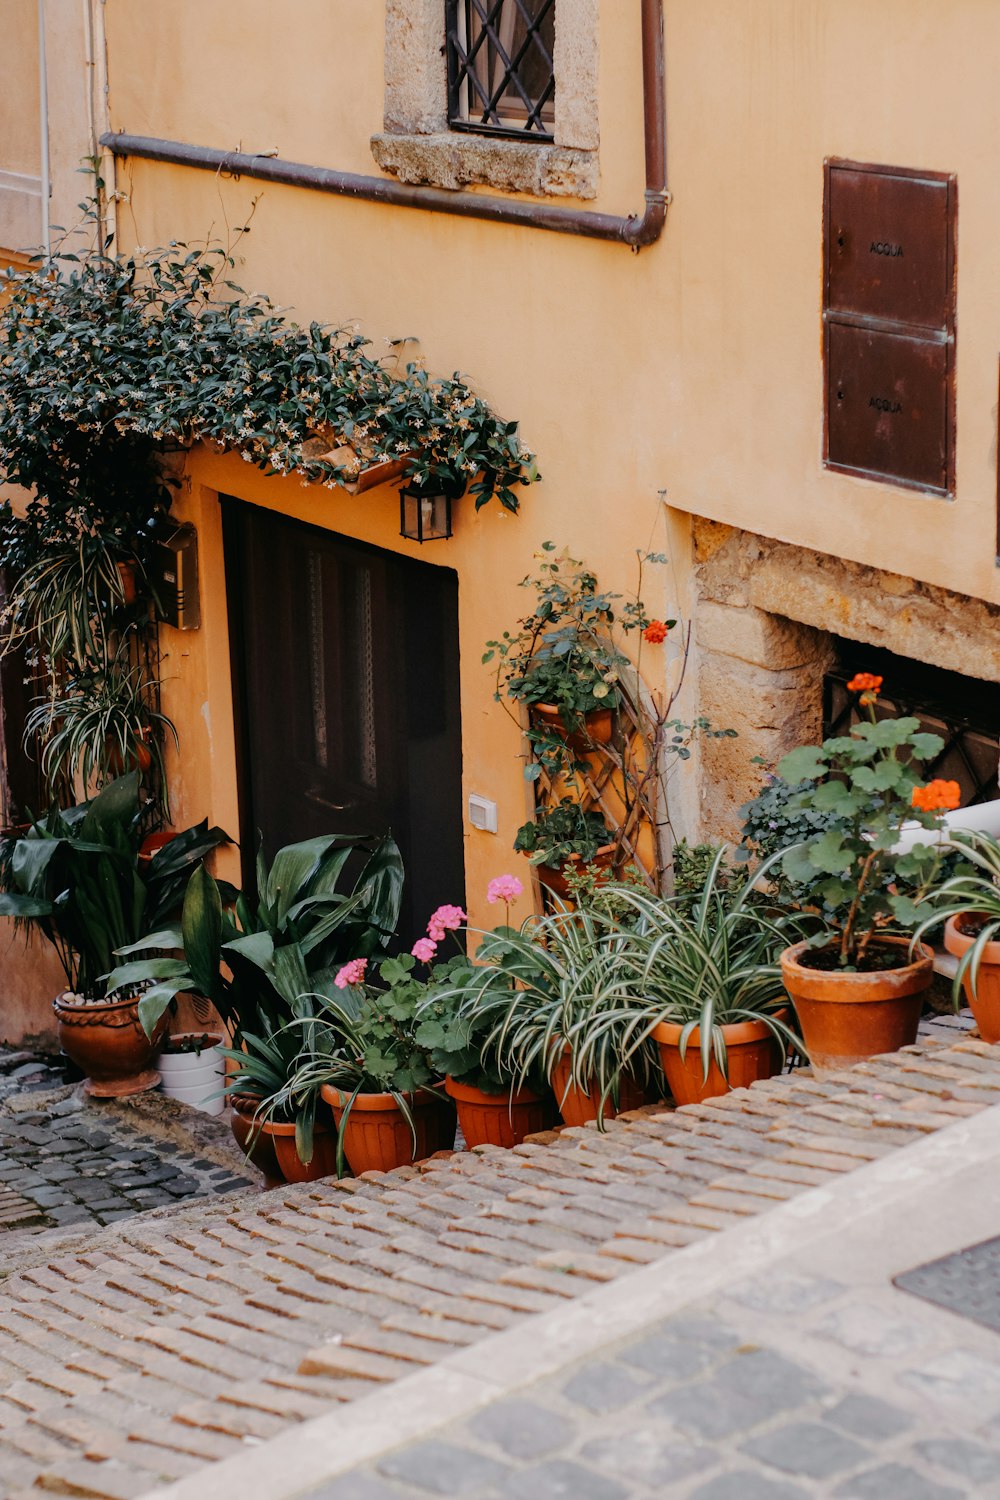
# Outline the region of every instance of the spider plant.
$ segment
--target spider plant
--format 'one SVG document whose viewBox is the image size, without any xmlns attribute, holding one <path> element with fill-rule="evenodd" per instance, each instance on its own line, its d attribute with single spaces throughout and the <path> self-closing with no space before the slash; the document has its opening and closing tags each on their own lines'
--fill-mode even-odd
<svg viewBox="0 0 1000 1500">
<path fill-rule="evenodd" d="M 57 798 L 68 801 L 75 785 L 97 790 L 132 767 L 152 776 L 152 784 L 160 789 L 163 819 L 169 822 L 169 805 L 163 759 L 163 740 L 168 735 L 178 742 L 173 722 L 149 703 L 150 685 L 140 665 L 131 659 L 130 638 L 126 635 L 108 661 L 70 676 L 57 692 L 38 700 L 27 714 L 24 737 L 26 748 L 36 741 L 41 747 L 40 764 L 47 784 Z"/>
<path fill-rule="evenodd" d="M 782 950 L 801 936 L 799 916 L 778 913 L 767 904 L 758 887 L 781 853 L 764 862 L 740 888 L 733 889 L 724 846 L 716 850 L 697 898 L 658 898 L 633 887 L 626 893 L 635 917 L 624 929 L 619 954 L 634 997 L 629 1020 L 633 1047 L 641 1046 L 661 1021 L 680 1025 L 679 1050 L 683 1059 L 692 1036 L 698 1033 L 704 1080 L 708 1077 L 713 1057 L 724 1077 L 728 1077 L 725 1027 L 747 1021 L 762 1022 L 783 1049 L 793 1048 L 805 1055 L 801 1040 L 781 1014 L 790 1008 L 783 988 L 779 958 Z"/>
<path fill-rule="evenodd" d="M 306 1166 L 313 1157 L 316 1110 L 319 1099 L 320 1082 L 300 1081 L 292 1092 L 291 1085 L 297 1080 L 302 1067 L 303 1036 L 301 1031 L 288 1025 L 274 1026 L 261 1014 L 259 1033 L 242 1032 L 243 1049 L 221 1048 L 221 1054 L 235 1065 L 223 1092 L 227 1097 L 244 1096 L 257 1102 L 248 1153 L 265 1124 L 273 1120 L 295 1123 L 295 1144 L 299 1158 Z M 301 997 L 299 1004 L 302 1022 L 307 1024 L 310 1009 L 308 997 Z"/>
<path fill-rule="evenodd" d="M 337 998 L 324 995 L 303 996 L 317 1007 L 310 1016 L 291 1020 L 284 1031 L 296 1036 L 299 1061 L 280 1090 L 266 1103 L 268 1108 L 294 1113 L 297 1143 L 302 1112 L 313 1106 L 323 1085 L 331 1085 L 347 1097 L 338 1131 L 337 1172 L 344 1175 L 344 1139 L 347 1123 L 358 1095 L 369 1093 L 390 1094 L 411 1132 L 414 1155 L 419 1144 L 410 1099 L 415 1092 L 432 1090 L 436 1080 L 427 1050 L 416 1041 L 418 998 L 424 987 L 411 979 L 411 967 L 400 960 L 388 960 L 380 967 L 380 977 L 389 987 L 381 990 L 366 984 L 343 990 Z"/>
<path fill-rule="evenodd" d="M 960 956 L 952 987 L 952 1002 L 959 1007 L 963 982 L 967 976 L 974 994 L 987 943 L 996 941 L 1000 930 L 1000 841 L 987 832 L 971 829 L 955 831 L 939 845 L 941 853 L 958 856 L 961 862 L 956 873 L 926 895 L 916 908 L 922 919 L 912 935 L 911 952 L 929 930 L 954 917 L 963 937 L 974 938 L 971 946 Z"/>
<path fill-rule="evenodd" d="M 147 588 L 144 571 L 136 558 L 96 532 L 85 532 L 76 539 L 50 543 L 44 554 L 26 568 L 15 583 L 8 600 L 5 651 L 21 643 L 35 641 L 54 677 L 62 663 L 79 672 L 88 664 L 107 658 L 114 630 L 129 606 L 126 584 L 120 564 L 139 570 L 142 587 Z"/>
<path fill-rule="evenodd" d="M 494 1067 L 513 1089 L 528 1087 L 537 1090 L 541 1080 L 550 1082 L 568 1047 L 571 1072 L 559 1106 L 572 1086 L 599 1092 L 598 1123 L 601 1127 L 609 1100 L 617 1104 L 622 1073 L 629 1072 L 645 1083 L 658 1068 L 649 1045 L 633 1045 L 637 1024 L 634 1014 L 635 993 L 632 971 L 621 955 L 628 950 L 629 934 L 604 901 L 570 910 L 561 906 L 545 917 L 529 919 L 520 930 L 505 928 L 484 936 L 459 1011 L 477 1019 L 482 1030 L 482 1052 L 495 1059 Z"/>
</svg>

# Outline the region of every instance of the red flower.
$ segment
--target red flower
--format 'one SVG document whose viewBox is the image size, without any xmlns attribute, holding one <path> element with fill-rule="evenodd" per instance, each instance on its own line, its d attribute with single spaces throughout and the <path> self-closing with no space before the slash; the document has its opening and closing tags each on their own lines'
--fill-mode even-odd
<svg viewBox="0 0 1000 1500">
<path fill-rule="evenodd" d="M 854 692 L 871 692 L 876 693 L 882 688 L 883 676 L 867 673 L 857 673 L 847 684 L 847 690 Z"/>
<path fill-rule="evenodd" d="M 651 644 L 661 644 L 665 639 L 668 632 L 668 628 L 665 622 L 658 620 L 651 620 L 643 632 L 644 639 Z"/>
<path fill-rule="evenodd" d="M 927 812 L 956 810 L 961 804 L 961 792 L 958 782 L 935 779 L 926 786 L 913 788 L 911 796 L 911 804 L 919 810 Z"/>
</svg>

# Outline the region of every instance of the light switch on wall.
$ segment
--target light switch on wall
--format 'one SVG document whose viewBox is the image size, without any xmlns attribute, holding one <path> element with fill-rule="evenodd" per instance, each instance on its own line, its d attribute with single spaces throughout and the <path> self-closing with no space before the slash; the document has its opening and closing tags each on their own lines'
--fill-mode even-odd
<svg viewBox="0 0 1000 1500">
<path fill-rule="evenodd" d="M 495 834 L 498 830 L 498 811 L 496 802 L 476 794 L 469 794 L 469 821 L 474 828 Z"/>
</svg>

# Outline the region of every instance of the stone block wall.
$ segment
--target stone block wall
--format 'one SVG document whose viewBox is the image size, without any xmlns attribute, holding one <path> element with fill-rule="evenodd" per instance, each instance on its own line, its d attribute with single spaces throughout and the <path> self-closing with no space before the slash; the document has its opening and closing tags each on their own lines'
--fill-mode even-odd
<svg viewBox="0 0 1000 1500">
<path fill-rule="evenodd" d="M 763 768 L 751 763 L 758 756 L 771 765 L 797 744 L 818 742 L 822 735 L 823 677 L 835 660 L 834 636 L 847 637 L 977 679 L 1000 683 L 1000 607 L 886 572 L 693 517 L 694 634 L 699 710 L 718 728 L 735 728 L 738 738 L 703 742 L 699 764 L 699 837 L 732 840 L 739 836 L 738 808 L 759 790 Z"/>
</svg>

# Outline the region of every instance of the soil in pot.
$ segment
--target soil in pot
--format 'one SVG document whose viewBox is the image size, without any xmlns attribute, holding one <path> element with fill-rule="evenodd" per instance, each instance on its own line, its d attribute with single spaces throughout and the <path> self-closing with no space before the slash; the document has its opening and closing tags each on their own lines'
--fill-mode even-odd
<svg viewBox="0 0 1000 1500">
<path fill-rule="evenodd" d="M 682 1060 L 679 1043 L 683 1028 L 678 1024 L 660 1022 L 651 1034 L 659 1048 L 662 1066 L 673 1098 L 677 1105 L 693 1104 L 728 1093 L 731 1089 L 748 1087 L 754 1082 L 774 1076 L 782 1070 L 785 1058 L 784 1050 L 764 1022 L 751 1021 L 723 1025 L 721 1029 L 726 1044 L 728 1081 L 713 1056 L 705 1079 L 700 1047 L 700 1029 L 695 1029 L 689 1036 Z M 782 1020 L 788 1012 L 778 1014 Z"/>
<path fill-rule="evenodd" d="M 781 958 L 782 980 L 795 1008 L 810 1061 L 816 1073 L 847 1068 L 868 1058 L 898 1050 L 915 1042 L 925 994 L 933 979 L 933 953 L 923 944 L 916 962 L 908 961 L 910 939 L 903 937 L 878 939 L 878 964 L 857 973 L 818 965 L 824 961 L 804 942 L 786 949 Z M 897 956 L 897 967 L 884 966 L 889 955 Z"/>
<path fill-rule="evenodd" d="M 964 992 L 984 1042 L 993 1043 L 1000 1041 L 1000 941 L 991 941 L 984 946 L 974 986 L 970 970 L 966 970 L 963 980 Z M 974 944 L 982 926 L 982 919 L 978 919 L 973 912 L 948 919 L 945 929 L 944 940 L 947 951 L 961 959 Z"/>
<path fill-rule="evenodd" d="M 350 1095 L 331 1085 L 323 1085 L 322 1096 L 331 1107 L 338 1129 L 342 1131 L 344 1154 L 353 1174 L 357 1176 L 370 1171 L 384 1172 L 425 1159 L 439 1151 L 455 1149 L 455 1108 L 450 1101 L 428 1090 L 406 1096 L 413 1122 L 413 1131 L 393 1095 L 388 1093 L 357 1094 L 344 1123 L 343 1117 Z"/>
<path fill-rule="evenodd" d="M 597 1121 L 602 1090 L 594 1083 L 587 1091 L 571 1081 L 571 1053 L 567 1047 L 553 1068 L 550 1080 L 554 1095 L 564 1123 L 569 1126 L 581 1126 Z M 646 1102 L 644 1092 L 631 1076 L 623 1075 L 619 1083 L 619 1097 L 617 1110 L 610 1094 L 606 1100 L 603 1112 L 604 1120 L 614 1119 L 618 1113 L 639 1108 Z"/>
<path fill-rule="evenodd" d="M 591 861 L 583 861 L 580 855 L 572 853 L 558 869 L 542 864 L 537 867 L 540 884 L 563 901 L 569 897 L 570 891 L 566 876 L 567 872 L 578 874 L 590 870 L 596 877 L 613 878 L 613 864 L 617 851 L 617 845 L 609 844 L 601 847 Z"/>
<path fill-rule="evenodd" d="M 445 1081 L 446 1091 L 456 1102 L 460 1127 L 467 1146 L 472 1147 L 491 1144 L 508 1148 L 521 1144 L 528 1136 L 548 1129 L 553 1121 L 552 1100 L 527 1090 L 516 1091 L 511 1098 L 510 1093 L 490 1094 L 447 1077 Z"/>
<path fill-rule="evenodd" d="M 160 1076 L 153 1062 L 169 1023 L 169 1016 L 163 1016 L 152 1038 L 147 1037 L 137 1014 L 140 996 L 91 1002 L 65 992 L 53 1002 L 61 1048 L 86 1076 L 84 1092 L 95 1097 L 124 1097 L 154 1088 L 160 1083 Z"/>
<path fill-rule="evenodd" d="M 273 1137 L 257 1127 L 254 1116 L 261 1101 L 251 1096 L 231 1095 L 230 1127 L 240 1149 L 263 1175 L 265 1189 L 281 1186 L 285 1180 L 277 1159 Z"/>
</svg>

